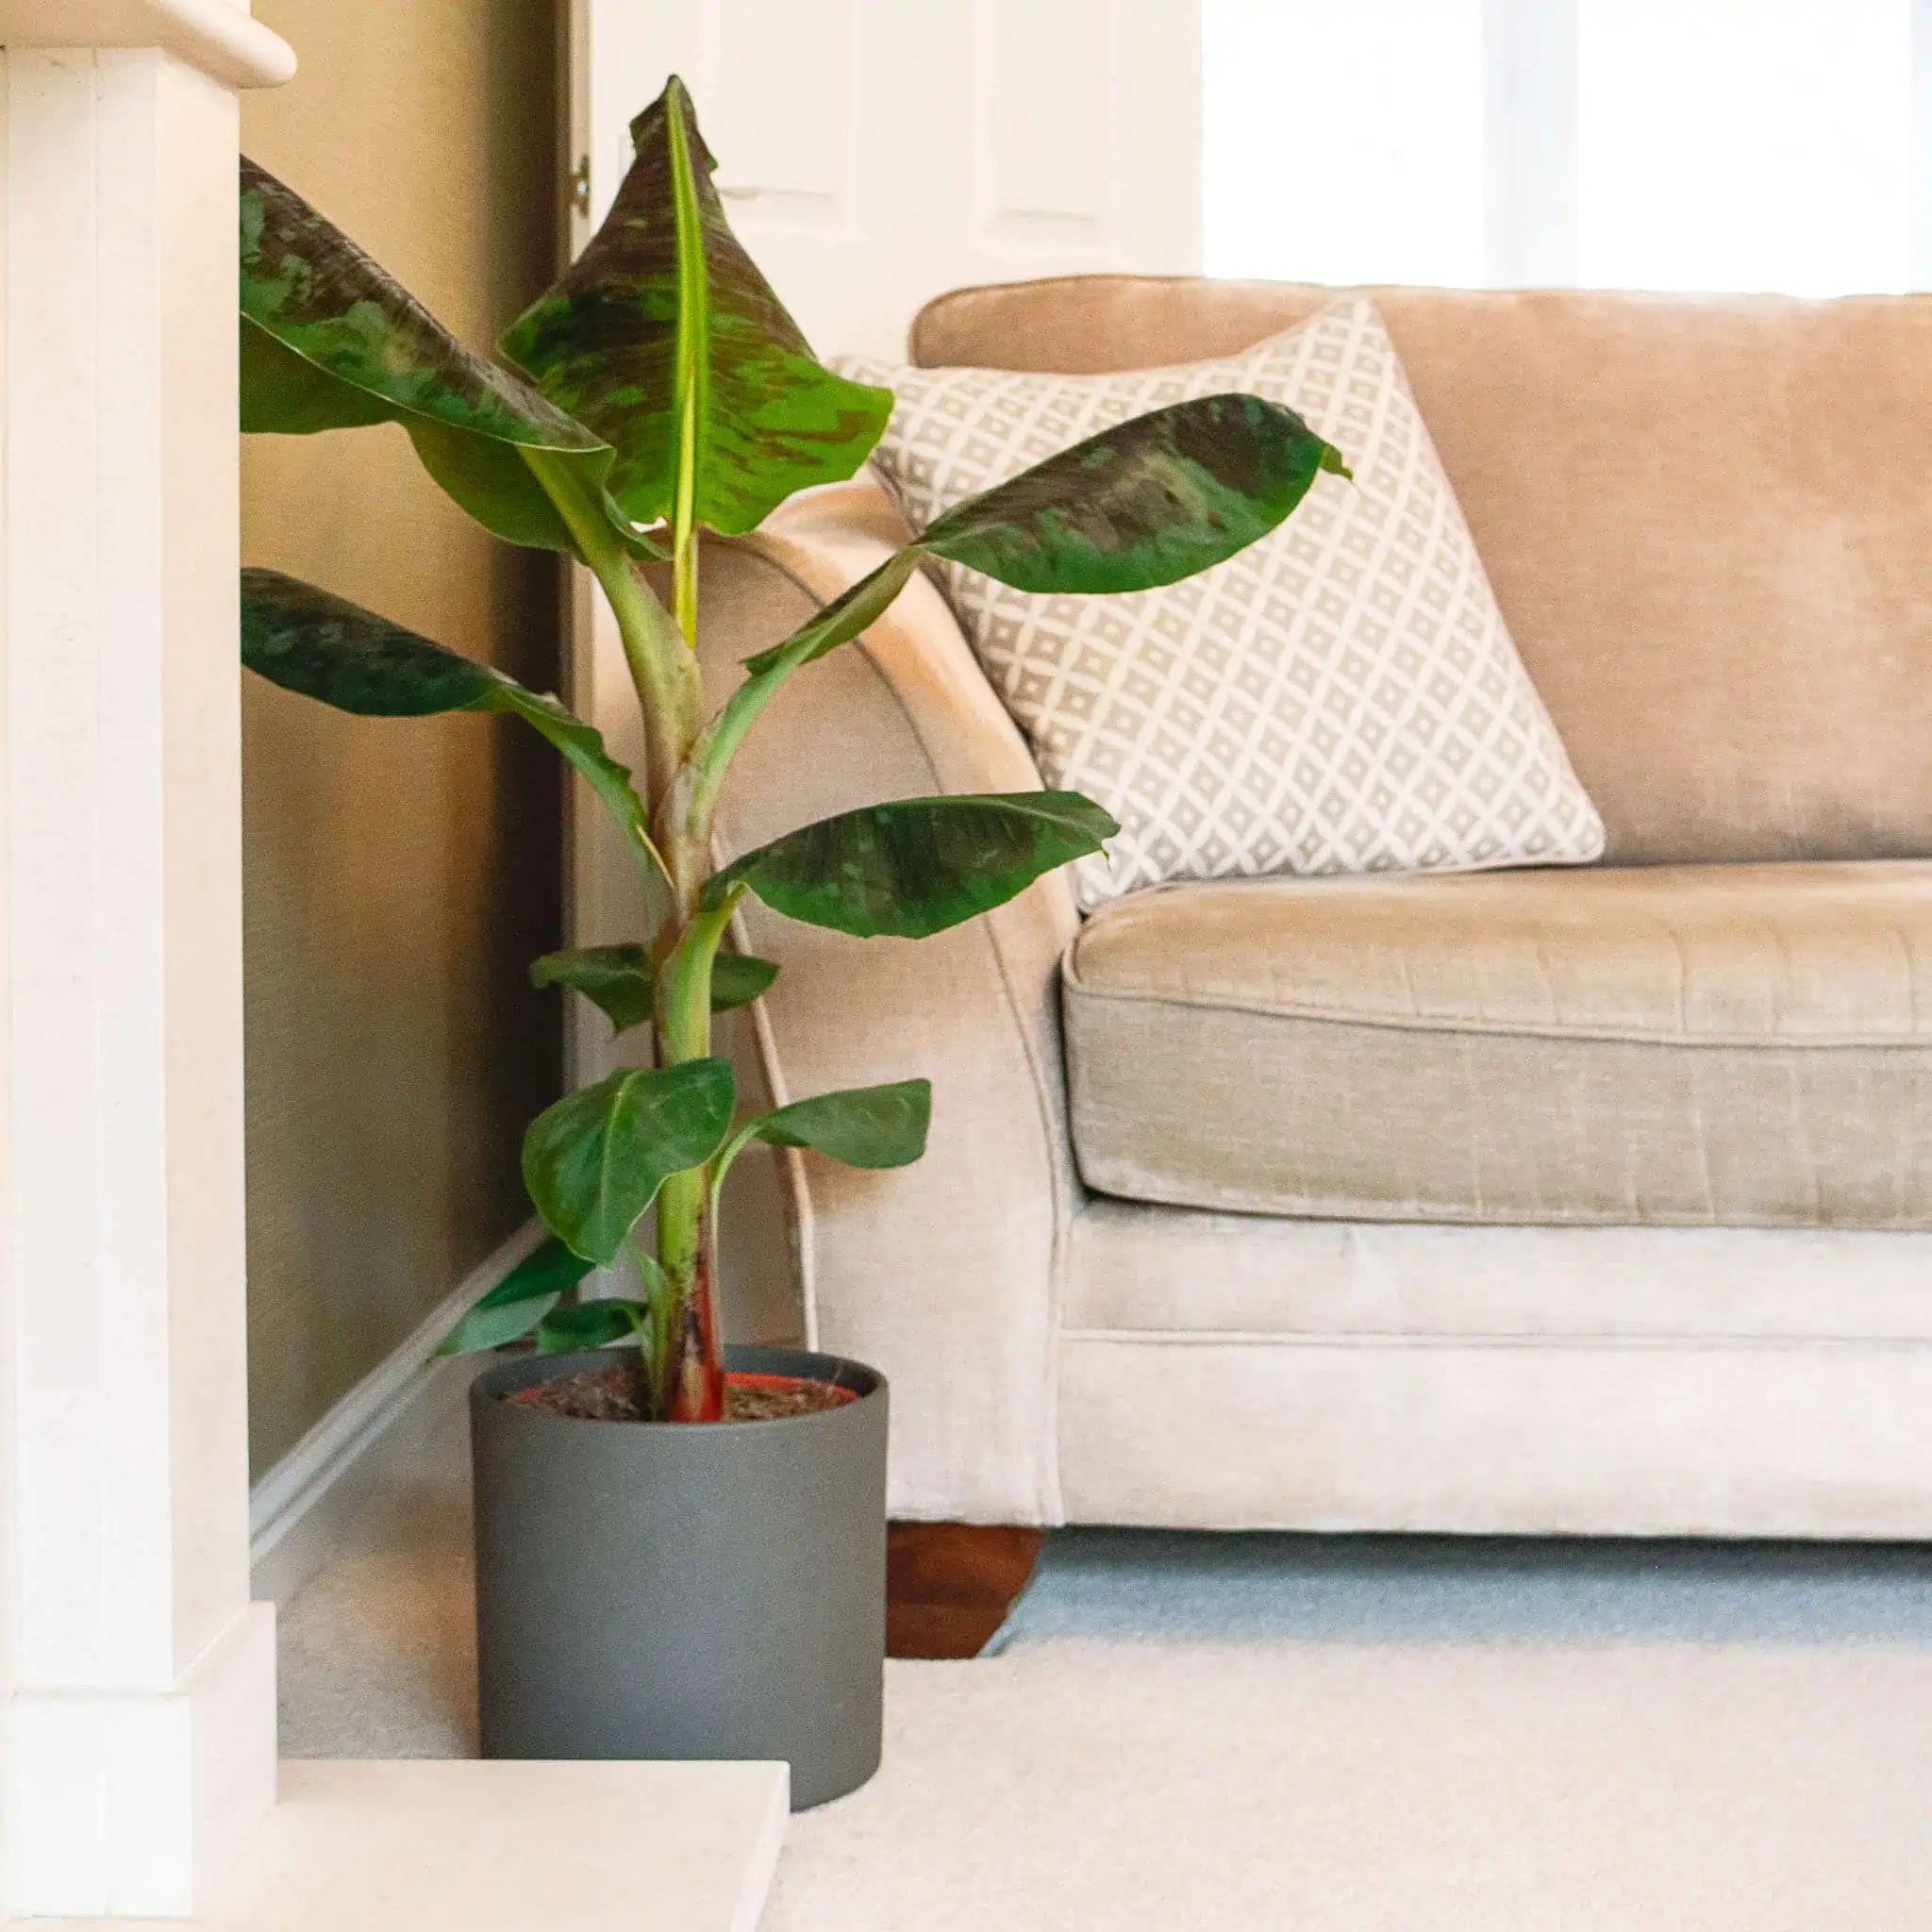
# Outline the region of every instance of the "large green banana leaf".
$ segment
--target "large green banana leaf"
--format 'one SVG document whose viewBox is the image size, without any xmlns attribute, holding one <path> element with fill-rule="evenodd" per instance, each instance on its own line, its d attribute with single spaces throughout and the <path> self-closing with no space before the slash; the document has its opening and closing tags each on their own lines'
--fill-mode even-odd
<svg viewBox="0 0 1932 1932">
<path fill-rule="evenodd" d="M 796 490 L 851 476 L 877 441 L 892 407 L 890 391 L 853 383 L 820 366 L 796 325 L 730 230 L 687 90 L 674 75 L 658 99 L 631 125 L 636 158 L 601 229 L 571 269 L 505 333 L 500 347 L 555 400 L 618 449 L 609 487 L 626 513 L 640 523 L 702 524 L 729 535 L 748 531 Z M 688 464 L 680 492 L 680 449 Z"/>
<path fill-rule="evenodd" d="M 1341 455 L 1291 409 L 1251 394 L 1223 393 L 1170 405 L 1107 429 L 960 504 L 927 526 L 917 548 L 976 570 L 1018 590 L 1039 593 L 1114 593 L 1139 591 L 1182 580 L 1221 562 L 1277 527 L 1300 502 L 1321 470 L 1349 475 Z"/>
<path fill-rule="evenodd" d="M 562 518 L 523 452 L 548 457 L 570 475 L 579 494 L 638 555 L 657 554 L 618 512 L 603 488 L 614 458 L 608 445 L 517 375 L 471 352 L 375 261 L 294 192 L 245 157 L 241 163 L 242 428 L 245 431 L 302 433 L 393 422 L 407 429 L 429 473 L 464 509 L 495 534 L 518 544 L 569 551 L 575 546 Z"/>
<path fill-rule="evenodd" d="M 517 716 L 545 737 L 584 776 L 619 824 L 639 871 L 652 931 L 670 909 L 670 886 L 646 829 L 647 814 L 631 783 L 629 770 L 610 756 L 598 730 L 568 710 L 555 696 L 531 691 L 488 664 L 471 659 L 331 592 L 272 570 L 249 567 L 241 573 L 242 658 L 245 667 L 284 689 L 361 716 L 411 717 L 464 710 Z"/>
<path fill-rule="evenodd" d="M 900 593 L 924 556 L 941 557 L 1030 591 L 1120 592 L 1148 590 L 1219 564 L 1277 526 L 1297 506 L 1322 470 L 1348 475 L 1341 455 L 1292 410 L 1251 395 L 1221 394 L 1177 403 L 1108 429 L 956 506 L 918 538 L 827 605 L 789 639 L 743 660 L 747 675 L 692 755 L 695 794 L 707 808 L 716 802 L 729 760 L 764 707 L 790 675 L 868 629 Z"/>
<path fill-rule="evenodd" d="M 769 906 L 793 919 L 859 936 L 926 937 L 1007 902 L 1041 874 L 1073 859 L 1097 851 L 1121 828 L 1107 811 L 1076 792 L 1038 792 L 905 799 L 847 812 L 815 823 L 745 854 L 707 880 L 702 896 L 707 907 L 721 906 L 735 887 L 747 887 Z"/>
</svg>

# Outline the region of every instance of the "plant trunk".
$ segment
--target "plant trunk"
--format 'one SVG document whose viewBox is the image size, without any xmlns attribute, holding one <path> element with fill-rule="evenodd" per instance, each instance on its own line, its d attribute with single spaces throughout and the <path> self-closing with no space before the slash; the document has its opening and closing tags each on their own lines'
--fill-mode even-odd
<svg viewBox="0 0 1932 1932">
<path fill-rule="evenodd" d="M 667 1367 L 667 1410 L 670 1421 L 684 1423 L 721 1422 L 724 1417 L 724 1374 L 713 1291 L 712 1229 L 706 1225 L 690 1290 L 674 1314 L 670 1358 Z"/>
<path fill-rule="evenodd" d="M 724 1417 L 724 1375 L 714 1293 L 716 1242 L 711 1165 L 668 1176 L 658 1199 L 658 1258 L 674 1301 L 658 1365 L 658 1411 L 674 1422 L 719 1422 Z M 679 942 L 659 983 L 657 1032 L 658 1064 L 677 1065 L 710 1054 L 710 975 L 717 949 L 736 901 L 705 911 L 696 910 L 699 868 L 689 838 L 681 834 L 670 841 L 668 858 L 684 924 Z"/>
</svg>

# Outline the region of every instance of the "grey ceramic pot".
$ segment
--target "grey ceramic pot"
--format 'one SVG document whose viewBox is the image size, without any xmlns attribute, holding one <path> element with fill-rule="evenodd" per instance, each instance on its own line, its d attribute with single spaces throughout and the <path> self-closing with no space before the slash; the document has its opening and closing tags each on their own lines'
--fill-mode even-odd
<svg viewBox="0 0 1932 1932">
<path fill-rule="evenodd" d="M 875 1372 L 835 1357 L 787 1349 L 728 1348 L 730 1371 L 815 1377 L 858 1391 L 858 1400 L 810 1416 L 714 1426 L 580 1421 L 503 1399 L 516 1391 L 608 1359 L 597 1354 L 508 1359 L 486 1371 L 472 1387 L 481 1742 L 485 1757 L 784 1759 L 791 1764 L 792 1807 L 806 1808 L 858 1788 L 880 1760 L 885 1613 L 887 1384 Z"/>
</svg>

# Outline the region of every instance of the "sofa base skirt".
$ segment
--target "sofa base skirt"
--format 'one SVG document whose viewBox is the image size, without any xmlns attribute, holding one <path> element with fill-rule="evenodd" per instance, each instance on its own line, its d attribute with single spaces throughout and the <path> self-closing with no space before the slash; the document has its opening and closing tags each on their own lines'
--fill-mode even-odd
<svg viewBox="0 0 1932 1932">
<path fill-rule="evenodd" d="M 1596 1341 L 1556 1346 L 1541 1341 L 1192 1336 L 1064 1333 L 1059 1348 L 1059 1467 L 1067 1522 L 1227 1529 L 1908 1540 L 1932 1538 L 1932 1345 L 1918 1342 Z"/>
</svg>

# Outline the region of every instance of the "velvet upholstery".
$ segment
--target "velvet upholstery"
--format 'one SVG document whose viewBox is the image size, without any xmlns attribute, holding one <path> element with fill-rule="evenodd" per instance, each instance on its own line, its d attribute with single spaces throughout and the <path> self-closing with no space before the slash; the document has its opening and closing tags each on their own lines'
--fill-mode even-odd
<svg viewBox="0 0 1932 1932">
<path fill-rule="evenodd" d="M 1049 878 L 989 918 L 924 944 L 845 939 L 748 908 L 749 941 L 783 969 L 761 1011 L 767 1075 L 777 1098 L 923 1072 L 936 1080 L 932 1154 L 911 1169 L 866 1174 L 804 1156 L 791 1271 L 825 1345 L 875 1362 L 893 1382 L 891 1508 L 907 1517 L 1354 1529 L 1890 1537 L 1932 1535 L 1932 1232 L 1839 1225 L 1527 1226 L 1215 1212 L 1090 1194 L 1075 1173 L 1059 1019 L 1059 960 L 1079 927 L 1065 882 Z M 1493 923 L 1404 914 L 1365 949 L 1361 926 L 1286 949 L 1302 992 L 1351 1003 L 1359 1035 L 1520 1051 L 1519 1104 L 1566 1054 L 1784 1058 L 1795 1085 L 1753 1105 L 1802 1116 L 1805 1067 L 1865 1055 L 1875 1078 L 1833 1105 L 1832 1129 L 1886 1148 L 1841 1170 L 1853 1185 L 1920 1172 L 1927 1133 L 1918 1077 L 1879 1072 L 1920 1056 L 1917 865 L 1790 866 L 1754 881 L 1724 863 L 1926 858 L 1925 618 L 1913 587 L 1927 546 L 1927 306 L 1910 299 L 1806 303 L 1377 291 L 1529 665 L 1610 825 L 1614 858 L 1683 868 L 1674 875 L 1564 874 L 1599 896 L 1527 917 L 1532 875 L 1495 883 L 1518 907 Z M 752 735 L 727 802 L 726 854 L 806 819 L 897 791 L 1017 789 L 1037 781 L 1025 750 L 931 584 L 920 580 L 886 621 L 792 681 Z M 1229 352 L 1307 312 L 1327 291 L 1099 279 L 948 297 L 921 320 L 915 357 L 1091 369 Z M 710 688 L 875 563 L 904 529 L 879 491 L 859 483 L 791 505 L 752 540 L 709 549 L 701 652 Z M 1690 1122 L 1684 1080 L 1655 1124 L 1663 1137 L 1727 1132 L 1795 1159 L 1778 1121 Z M 1812 894 L 1764 894 L 1815 871 Z"/>
<path fill-rule="evenodd" d="M 1269 1214 L 1529 1224 L 1932 1227 L 1932 863 L 1705 866 L 1180 885 L 1133 895 L 1091 919 L 1069 949 L 1062 978 L 1074 1141 L 1089 1186 L 1134 1200 Z"/>
<path fill-rule="evenodd" d="M 1609 863 L 1932 857 L 1932 297 L 1889 296 L 1835 300 L 1374 289 L 1522 657 L 1607 829 Z M 964 291 L 928 305 L 911 333 L 914 361 L 1079 372 L 1160 364 L 1230 354 L 1313 312 L 1336 291 L 1291 285 L 1099 275 Z"/>
</svg>

